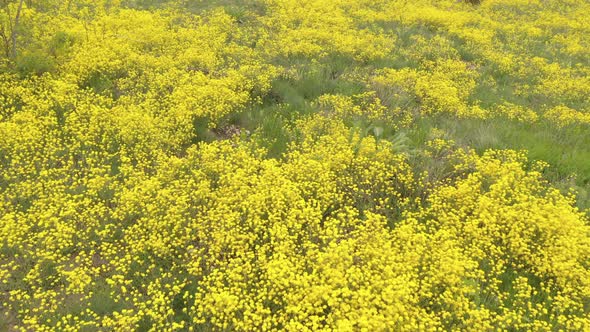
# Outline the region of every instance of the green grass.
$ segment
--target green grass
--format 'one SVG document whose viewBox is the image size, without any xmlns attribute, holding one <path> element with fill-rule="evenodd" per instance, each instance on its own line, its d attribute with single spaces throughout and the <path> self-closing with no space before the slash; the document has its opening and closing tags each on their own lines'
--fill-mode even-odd
<svg viewBox="0 0 590 332">
<path fill-rule="evenodd" d="M 488 149 L 503 149 L 526 150 L 530 160 L 542 160 L 550 164 L 544 175 L 552 184 L 566 192 L 571 188 L 578 191 L 578 207 L 585 209 L 590 208 L 590 198 L 588 194 L 590 190 L 590 132 L 587 128 L 579 127 L 558 128 L 549 123 L 543 122 L 531 124 L 503 119 L 458 119 L 442 116 L 421 118 L 412 134 L 415 144 L 421 145 L 428 139 L 429 133 L 434 127 L 443 131 L 448 139 L 452 139 L 461 146 L 474 148 L 477 152 L 482 153 Z"/>
</svg>

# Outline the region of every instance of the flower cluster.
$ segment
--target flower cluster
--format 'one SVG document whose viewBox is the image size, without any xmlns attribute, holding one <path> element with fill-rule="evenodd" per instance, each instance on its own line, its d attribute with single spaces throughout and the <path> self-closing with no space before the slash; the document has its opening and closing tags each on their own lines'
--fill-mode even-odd
<svg viewBox="0 0 590 332">
<path fill-rule="evenodd" d="M 456 0 L 356 0 L 66 1 L 2 1 L 0 7 L 0 330 L 31 331 L 279 331 L 553 330 L 590 331 L 590 219 L 576 205 L 576 194 L 559 191 L 553 166 L 513 149 L 480 149 L 449 139 L 451 123 L 508 124 L 553 132 L 562 139 L 585 138 L 590 121 L 590 33 L 588 1 L 484 0 L 478 5 Z"/>
</svg>

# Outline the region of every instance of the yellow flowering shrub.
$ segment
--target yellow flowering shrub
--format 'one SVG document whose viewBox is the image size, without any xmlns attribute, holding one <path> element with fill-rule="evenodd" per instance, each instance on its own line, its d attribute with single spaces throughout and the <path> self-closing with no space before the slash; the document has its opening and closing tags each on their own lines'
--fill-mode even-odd
<svg viewBox="0 0 590 332">
<path fill-rule="evenodd" d="M 524 107 L 510 103 L 506 103 L 498 106 L 494 111 L 493 116 L 503 116 L 507 118 L 512 120 L 516 120 L 527 123 L 534 123 L 539 120 L 539 115 L 532 110 L 524 108 Z"/>
<path fill-rule="evenodd" d="M 385 69 L 371 80 L 378 91 L 387 90 L 387 99 L 413 99 L 421 104 L 421 113 L 426 115 L 434 113 L 450 113 L 462 117 L 485 117 L 485 112 L 475 105 L 469 105 L 468 98 L 475 87 L 474 73 L 465 63 L 452 60 L 436 62 L 425 62 L 421 70 L 410 70 L 405 68 L 400 70 Z"/>
<path fill-rule="evenodd" d="M 590 331 L 590 219 L 581 207 L 590 172 L 586 162 L 590 111 L 588 2 L 579 0 L 546 1 L 364 0 L 211 0 L 23 1 L 0 1 L 0 331 L 485 331 L 489 330 Z M 538 160 L 536 152 L 556 142 L 572 145 L 561 152 L 581 165 Z M 483 149 L 471 132 L 485 136 L 499 148 Z M 577 169 L 583 176 L 573 185 Z M 515 142 L 501 141 L 502 134 Z"/>
<path fill-rule="evenodd" d="M 543 114 L 544 117 L 551 121 L 559 126 L 567 126 L 573 124 L 590 124 L 590 112 L 585 112 L 577 111 L 566 106 L 558 106 L 549 110 Z"/>
<path fill-rule="evenodd" d="M 350 96 L 342 95 L 332 95 L 328 94 L 320 96 L 318 99 L 319 104 L 323 107 L 328 114 L 332 114 L 340 118 L 360 118 L 377 122 L 385 122 L 395 127 L 399 127 L 407 125 L 411 122 L 411 115 L 403 111 L 398 107 L 396 108 L 386 107 L 377 95 L 376 91 L 371 91 L 360 94 Z"/>
<path fill-rule="evenodd" d="M 352 3 L 348 1 L 319 2 L 315 1 L 266 1 L 268 9 L 272 14 L 264 19 L 266 25 L 278 35 L 274 38 L 282 43 L 278 48 L 270 47 L 271 52 L 284 56 L 302 56 L 321 57 L 335 53 L 352 57 L 360 61 L 364 61 L 384 57 L 391 51 L 396 40 L 379 32 L 368 29 L 359 29 L 350 14 L 363 7 L 363 3 Z"/>
</svg>

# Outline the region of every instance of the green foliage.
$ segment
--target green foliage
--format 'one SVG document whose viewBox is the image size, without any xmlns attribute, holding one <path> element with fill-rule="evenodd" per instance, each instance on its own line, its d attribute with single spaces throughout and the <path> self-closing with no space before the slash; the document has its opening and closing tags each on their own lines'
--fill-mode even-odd
<svg viewBox="0 0 590 332">
<path fill-rule="evenodd" d="M 52 58 L 49 57 L 44 53 L 40 51 L 35 51 L 31 52 L 28 52 L 21 54 L 17 57 L 15 66 L 17 72 L 21 77 L 40 76 L 45 73 L 49 73 L 55 69 L 55 64 Z"/>
<path fill-rule="evenodd" d="M 71 35 L 66 32 L 62 31 L 57 31 L 50 41 L 48 47 L 49 53 L 56 58 L 67 56 L 75 42 L 75 38 Z"/>
</svg>

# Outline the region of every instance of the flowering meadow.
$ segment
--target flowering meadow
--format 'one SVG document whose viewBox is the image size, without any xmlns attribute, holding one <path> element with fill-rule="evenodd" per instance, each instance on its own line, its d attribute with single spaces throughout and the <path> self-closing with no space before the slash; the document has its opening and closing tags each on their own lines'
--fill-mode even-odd
<svg viewBox="0 0 590 332">
<path fill-rule="evenodd" d="M 0 0 L 0 331 L 590 331 L 590 2 L 583 0 L 193 0 Z"/>
</svg>

